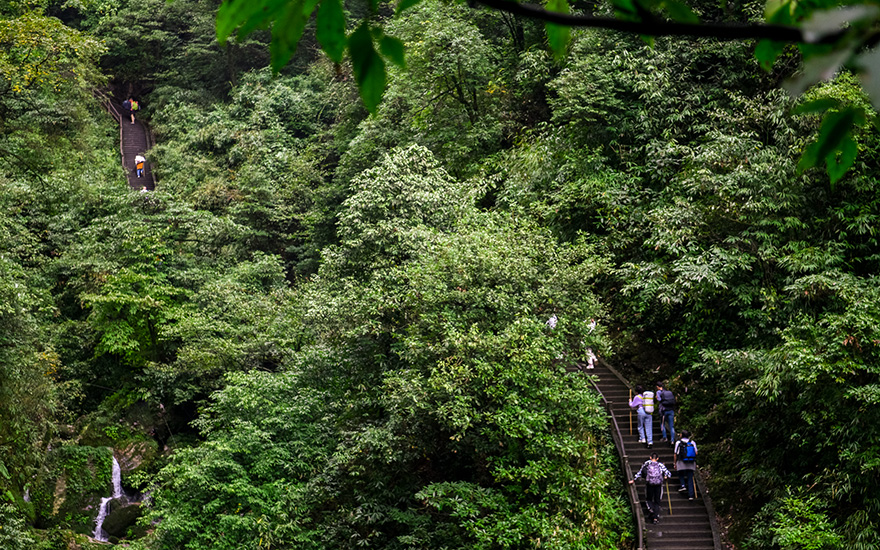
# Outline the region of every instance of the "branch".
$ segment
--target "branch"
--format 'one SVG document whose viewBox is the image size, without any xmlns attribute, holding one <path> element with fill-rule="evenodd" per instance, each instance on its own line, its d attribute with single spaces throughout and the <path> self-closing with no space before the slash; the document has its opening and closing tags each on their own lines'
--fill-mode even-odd
<svg viewBox="0 0 880 550">
<path fill-rule="evenodd" d="M 711 38 L 726 41 L 752 39 L 765 39 L 779 42 L 796 43 L 831 43 L 837 40 L 846 30 L 822 36 L 817 39 L 808 39 L 799 27 L 779 25 L 757 24 L 718 24 L 706 23 L 692 24 L 667 21 L 634 22 L 614 18 L 585 15 L 573 15 L 547 11 L 539 6 L 507 0 L 471 0 L 472 2 L 485 5 L 494 9 L 556 24 L 575 27 L 601 28 L 650 36 L 689 36 Z"/>
<path fill-rule="evenodd" d="M 7 155 L 18 161 L 18 166 L 24 169 L 25 172 L 29 172 L 35 176 L 44 186 L 46 183 L 39 171 L 25 159 L 13 152 L 3 148 L 0 148 L 0 159 L 6 160 L 10 164 L 14 166 L 16 164 L 3 157 Z"/>
</svg>

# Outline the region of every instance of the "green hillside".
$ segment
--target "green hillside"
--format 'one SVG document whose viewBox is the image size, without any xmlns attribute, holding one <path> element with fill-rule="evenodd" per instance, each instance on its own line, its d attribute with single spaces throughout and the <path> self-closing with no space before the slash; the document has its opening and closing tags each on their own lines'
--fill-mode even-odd
<svg viewBox="0 0 880 550">
<path fill-rule="evenodd" d="M 28 2 L 0 1 L 0 532 L 2 550 L 74 550 L 117 545 L 138 550 L 387 549 L 630 549 L 636 532 L 603 406 L 586 377 L 565 370 L 591 350 L 641 384 L 664 379 L 678 397 L 677 427 L 693 432 L 727 545 L 742 550 L 867 550 L 880 544 L 880 353 L 880 147 L 874 107 L 876 4 L 853 6 L 834 22 L 847 31 L 832 44 L 795 45 L 689 36 L 655 36 L 584 27 L 566 33 L 535 18 L 483 6 L 425 0 L 415 4 L 257 2 L 198 0 Z M 798 23 L 824 5 L 684 2 L 572 2 L 571 13 L 652 22 L 651 14 L 720 24 Z M 147 155 L 158 185 L 151 193 L 130 190 L 120 161 L 119 128 L 103 101 L 135 96 L 157 144 Z M 112 504 L 106 544 L 92 539 L 101 498 L 111 496 L 112 460 L 119 462 L 129 506 Z"/>
</svg>

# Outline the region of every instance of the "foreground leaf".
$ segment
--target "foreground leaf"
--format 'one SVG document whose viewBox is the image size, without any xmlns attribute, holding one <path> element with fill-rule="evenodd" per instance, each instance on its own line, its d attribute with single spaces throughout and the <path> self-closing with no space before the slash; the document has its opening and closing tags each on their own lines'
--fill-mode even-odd
<svg viewBox="0 0 880 550">
<path fill-rule="evenodd" d="M 374 113 L 384 93 L 386 82 L 385 63 L 375 50 L 368 22 L 363 22 L 349 37 L 348 46 L 356 81 L 359 87 L 362 99 L 369 112 Z"/>
<path fill-rule="evenodd" d="M 341 0 L 322 0 L 317 17 L 316 36 L 323 49 L 332 60 L 337 63 L 341 62 L 344 54 L 346 41 L 345 32 L 345 16 Z"/>
</svg>

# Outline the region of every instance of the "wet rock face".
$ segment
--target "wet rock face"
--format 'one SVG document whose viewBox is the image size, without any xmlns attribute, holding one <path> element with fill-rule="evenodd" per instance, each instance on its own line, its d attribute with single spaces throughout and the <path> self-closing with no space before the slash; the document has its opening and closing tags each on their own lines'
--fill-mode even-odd
<svg viewBox="0 0 880 550">
<path fill-rule="evenodd" d="M 123 472 L 127 474 L 150 465 L 158 456 L 158 448 L 156 442 L 152 440 L 133 440 L 117 448 L 116 454 Z"/>
<path fill-rule="evenodd" d="M 122 497 L 113 500 L 110 505 L 110 511 L 105 519 L 102 527 L 105 532 L 111 537 L 123 538 L 127 535 L 130 528 L 134 527 L 137 520 L 141 515 L 142 511 L 139 503 L 130 503 L 128 497 Z"/>
</svg>

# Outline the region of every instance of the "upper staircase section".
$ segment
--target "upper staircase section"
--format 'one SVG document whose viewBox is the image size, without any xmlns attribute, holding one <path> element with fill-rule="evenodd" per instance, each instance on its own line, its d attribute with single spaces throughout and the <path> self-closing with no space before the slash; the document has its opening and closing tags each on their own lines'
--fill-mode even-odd
<svg viewBox="0 0 880 550">
<path fill-rule="evenodd" d="M 155 189 L 156 181 L 149 160 L 145 161 L 144 177 L 137 177 L 135 163 L 135 157 L 139 154 L 146 157 L 146 153 L 153 145 L 152 138 L 148 128 L 136 113 L 134 124 L 131 120 L 128 111 L 123 108 L 122 102 L 115 98 L 104 98 L 105 105 L 110 113 L 120 124 L 120 149 L 122 164 L 125 170 L 129 186 L 133 189 L 141 189 L 145 188 L 150 191 Z"/>
</svg>

